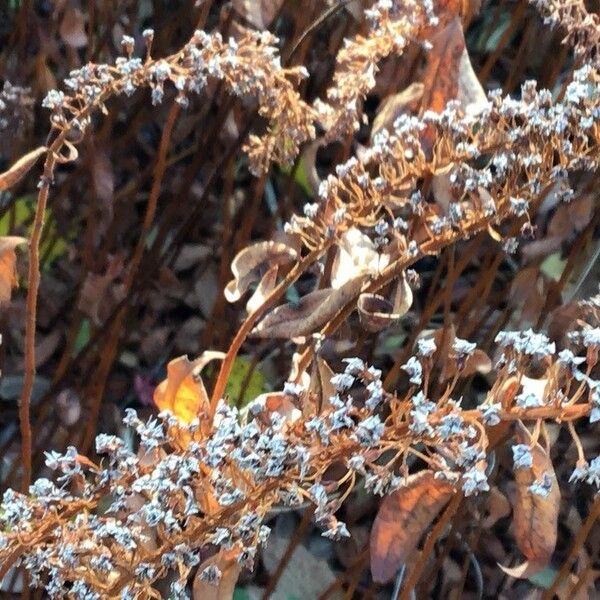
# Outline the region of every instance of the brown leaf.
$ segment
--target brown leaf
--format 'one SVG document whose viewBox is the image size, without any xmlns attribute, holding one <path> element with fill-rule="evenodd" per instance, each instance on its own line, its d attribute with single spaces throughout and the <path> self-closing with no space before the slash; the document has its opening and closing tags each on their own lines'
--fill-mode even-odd
<svg viewBox="0 0 600 600">
<path fill-rule="evenodd" d="M 263 241 L 249 246 L 238 253 L 232 262 L 231 269 L 235 279 L 228 283 L 224 291 L 226 299 L 230 302 L 237 302 L 253 283 L 261 279 L 262 273 L 275 265 L 282 265 L 290 263 L 298 258 L 298 253 L 291 247 L 283 243 L 268 241 Z"/>
<path fill-rule="evenodd" d="M 246 20 L 259 29 L 267 29 L 277 15 L 280 9 L 283 4 L 283 0 L 233 0 L 233 6 Z"/>
<path fill-rule="evenodd" d="M 324 359 L 317 355 L 314 360 L 313 363 L 309 386 L 309 392 L 313 394 L 316 399 L 316 406 L 321 410 L 329 405 L 329 398 L 336 395 L 335 387 L 330 380 L 336 375 Z M 306 402 L 303 407 L 305 411 L 311 408 L 310 403 Z"/>
<path fill-rule="evenodd" d="M 465 47 L 465 42 L 461 24 L 459 18 L 454 18 L 447 26 L 431 39 L 432 47 L 428 54 L 428 64 L 423 78 L 424 90 L 421 103 L 422 111 L 429 110 L 439 113 L 443 111 L 448 101 L 457 98 L 459 89 L 459 68 Z"/>
<path fill-rule="evenodd" d="M 83 13 L 78 8 L 70 7 L 65 11 L 59 28 L 59 32 L 62 39 L 67 45 L 76 48 L 80 48 L 86 46 L 88 39 L 85 29 L 85 21 Z"/>
<path fill-rule="evenodd" d="M 19 159 L 6 171 L 0 174 L 0 191 L 5 191 L 19 182 L 29 171 L 35 164 L 40 156 L 46 153 L 47 149 L 45 146 L 41 146 L 25 155 Z"/>
<path fill-rule="evenodd" d="M 109 258 L 109 263 L 105 273 L 101 274 L 88 272 L 81 289 L 78 301 L 78 309 L 90 318 L 97 325 L 101 324 L 106 313 L 110 311 L 115 301 L 119 299 L 120 295 L 116 282 L 123 272 L 123 262 L 122 258 L 117 256 Z"/>
<path fill-rule="evenodd" d="M 111 203 L 113 198 L 114 190 L 114 170 L 107 151 L 104 149 L 97 149 L 94 155 L 94 160 L 92 166 L 92 180 L 96 194 L 100 200 L 105 203 Z"/>
<path fill-rule="evenodd" d="M 404 273 L 398 282 L 393 304 L 383 297 L 379 295 L 371 294 L 361 294 L 357 304 L 361 323 L 367 331 L 375 332 L 380 331 L 397 321 L 408 312 L 413 300 L 413 295 Z"/>
<path fill-rule="evenodd" d="M 27 242 L 26 238 L 14 236 L 2 236 L 0 239 L 0 306 L 10 301 L 12 288 L 16 286 L 17 282 L 15 264 L 16 266 L 16 255 L 15 250 L 16 246 Z"/>
<path fill-rule="evenodd" d="M 408 477 L 407 484 L 385 498 L 381 505 L 373 526 L 370 541 L 371 569 L 374 580 L 379 583 L 387 583 L 412 554 L 425 531 L 443 507 L 450 499 L 454 490 L 450 484 L 434 477 L 432 471 L 422 471 Z"/>
<path fill-rule="evenodd" d="M 234 551 L 227 551 L 221 550 L 218 554 L 204 561 L 199 567 L 194 579 L 192 596 L 194 600 L 231 600 L 241 571 L 241 567 L 239 563 L 235 558 Z M 202 578 L 202 574 L 209 566 L 215 566 L 221 573 L 220 579 L 214 583 L 210 583 Z"/>
<path fill-rule="evenodd" d="M 335 315 L 344 305 L 352 300 L 358 293 L 366 277 L 361 276 L 348 281 L 338 289 L 328 288 L 314 291 L 301 298 L 297 304 L 288 303 L 278 307 L 268 314 L 253 331 L 253 335 L 264 338 L 290 338 L 298 336 L 310 335 Z"/>
<path fill-rule="evenodd" d="M 511 508 L 510 503 L 504 494 L 495 486 L 493 486 L 487 496 L 487 514 L 482 522 L 482 526 L 486 529 L 491 528 L 498 520 L 507 516 L 510 514 Z"/>
<path fill-rule="evenodd" d="M 503 567 L 505 571 L 515 577 L 529 577 L 534 569 L 541 570 L 549 563 L 556 544 L 558 515 L 560 502 L 560 491 L 552 463 L 548 455 L 541 445 L 536 443 L 531 450 L 533 460 L 531 468 L 515 468 L 516 493 L 514 508 L 513 524 L 517 545 L 527 559 L 526 563 L 509 571 Z M 545 473 L 551 478 L 552 486 L 546 497 L 530 492 L 529 486 L 535 482 L 543 479 Z M 532 436 L 522 423 L 518 422 L 515 431 L 516 443 L 530 445 Z"/>
<path fill-rule="evenodd" d="M 416 112 L 424 91 L 424 85 L 420 82 L 414 82 L 399 93 L 391 95 L 384 100 L 378 110 L 372 126 L 371 135 L 371 142 L 379 131 L 386 129 L 393 131 L 393 125 L 395 120 L 401 115 L 408 112 L 412 113 Z"/>
</svg>

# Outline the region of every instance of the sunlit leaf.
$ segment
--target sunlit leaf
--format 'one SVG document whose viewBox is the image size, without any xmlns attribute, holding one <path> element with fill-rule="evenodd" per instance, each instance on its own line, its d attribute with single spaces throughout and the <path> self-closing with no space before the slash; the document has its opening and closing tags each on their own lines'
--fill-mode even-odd
<svg viewBox="0 0 600 600">
<path fill-rule="evenodd" d="M 532 461 L 532 468 L 515 468 L 516 495 L 514 503 L 514 514 L 513 518 L 515 538 L 519 548 L 528 561 L 514 568 L 500 567 L 511 576 L 522 578 L 529 577 L 548 565 L 555 547 L 557 539 L 558 516 L 560 501 L 560 491 L 552 463 L 547 453 L 537 442 L 531 449 Z M 518 422 L 515 431 L 515 441 L 520 444 L 531 445 L 531 435 L 522 423 Z M 534 493 L 529 489 L 534 482 L 542 480 L 546 476 L 552 484 L 546 496 Z"/>
<path fill-rule="evenodd" d="M 7 236 L 5 237 L 0 237 L 0 305 L 4 304 L 10 301 L 12 288 L 16 286 L 17 282 L 16 275 L 16 256 L 15 249 L 18 245 L 28 242 L 25 238 L 14 236 Z"/>
<path fill-rule="evenodd" d="M 449 501 L 453 493 L 453 488 L 448 482 L 434 478 L 432 471 L 423 471 L 408 477 L 407 483 L 384 499 L 381 505 L 373 526 L 370 541 L 371 571 L 375 581 L 381 583 L 391 580 L 415 549 L 424 533 L 445 504 Z"/>
</svg>

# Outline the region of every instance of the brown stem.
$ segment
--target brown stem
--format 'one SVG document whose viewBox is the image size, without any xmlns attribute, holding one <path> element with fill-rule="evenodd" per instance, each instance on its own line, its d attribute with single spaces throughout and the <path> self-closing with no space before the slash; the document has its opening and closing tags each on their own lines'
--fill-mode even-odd
<svg viewBox="0 0 600 600">
<path fill-rule="evenodd" d="M 214 414 L 219 400 L 222 398 L 234 361 L 243 343 L 258 321 L 285 293 L 290 286 L 305 272 L 307 268 L 321 257 L 327 250 L 333 241 L 328 241 L 322 246 L 312 251 L 292 268 L 286 276 L 267 297 L 261 306 L 247 317 L 239 329 L 231 343 L 223 362 L 211 397 L 210 412 Z"/>
<path fill-rule="evenodd" d="M 39 246 L 43 228 L 45 212 L 52 177 L 57 158 L 55 153 L 62 145 L 64 136 L 58 136 L 47 155 L 40 184 L 32 232 L 29 245 L 28 288 L 26 304 L 26 316 L 24 370 L 23 388 L 19 403 L 19 413 L 21 436 L 21 449 L 23 474 L 21 486 L 24 494 L 28 489 L 31 482 L 32 470 L 32 439 L 30 417 L 30 404 L 36 371 L 35 364 L 35 342 L 37 307 L 37 299 L 40 279 L 39 256 Z"/>
</svg>

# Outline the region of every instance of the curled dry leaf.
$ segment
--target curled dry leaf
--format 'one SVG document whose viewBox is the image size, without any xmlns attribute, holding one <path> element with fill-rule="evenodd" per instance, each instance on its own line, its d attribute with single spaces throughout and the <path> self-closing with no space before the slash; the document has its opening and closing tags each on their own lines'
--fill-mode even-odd
<svg viewBox="0 0 600 600">
<path fill-rule="evenodd" d="M 505 572 L 513 577 L 524 578 L 542 570 L 549 563 L 557 541 L 557 528 L 560 499 L 560 491 L 552 463 L 546 451 L 537 443 L 531 448 L 532 468 L 515 468 L 516 493 L 513 520 L 516 543 L 527 559 L 522 565 L 511 568 L 500 565 Z M 546 496 L 533 493 L 528 488 L 536 481 L 542 481 L 545 475 L 549 477 L 552 485 Z M 519 421 L 515 430 L 516 443 L 531 445 L 531 435 L 525 426 Z"/>
<path fill-rule="evenodd" d="M 453 487 L 447 482 L 434 478 L 432 471 L 422 471 L 408 477 L 406 485 L 389 495 L 383 500 L 373 526 L 370 539 L 371 572 L 375 581 L 381 583 L 391 580 L 415 549 L 424 532 L 453 494 Z"/>
<path fill-rule="evenodd" d="M 15 264 L 16 266 L 16 255 L 15 250 L 16 246 L 27 242 L 26 238 L 15 236 L 4 236 L 0 238 L 0 306 L 10 301 L 12 288 L 16 286 L 17 282 Z"/>
<path fill-rule="evenodd" d="M 253 294 L 246 304 L 246 310 L 249 315 L 260 307 L 264 302 L 266 298 L 273 290 L 276 286 L 278 267 L 276 264 L 266 272 Z"/>
<path fill-rule="evenodd" d="M 393 304 L 382 296 L 371 294 L 361 294 L 357 304 L 361 323 L 366 330 L 373 332 L 379 331 L 391 325 L 407 313 L 413 301 L 413 295 L 404 273 L 403 276 L 399 279 L 396 290 Z"/>
<path fill-rule="evenodd" d="M 253 335 L 264 338 L 289 338 L 309 335 L 315 332 L 318 328 L 329 320 L 345 305 L 358 295 L 366 276 L 360 276 L 347 282 L 338 289 L 328 288 L 312 292 L 301 298 L 297 304 L 287 303 L 275 309 L 266 316 L 253 331 Z"/>
<path fill-rule="evenodd" d="M 377 274 L 390 263 L 390 255 L 378 253 L 371 239 L 355 227 L 351 227 L 341 235 L 337 247 L 337 252 L 333 263 L 331 277 L 331 285 L 334 289 L 338 289 L 354 278 L 364 274 Z"/>
<path fill-rule="evenodd" d="M 211 361 L 217 359 L 223 359 L 225 355 L 221 352 L 207 351 L 194 361 L 190 361 L 185 355 L 170 361 L 167 367 L 167 378 L 156 387 L 154 394 L 154 402 L 159 410 L 169 410 L 183 423 L 189 424 L 203 411 L 209 406 L 209 399 L 200 375 L 203 368 Z"/>
<path fill-rule="evenodd" d="M 268 241 L 264 241 L 252 245 L 239 252 L 232 262 L 231 269 L 235 278 L 228 283 L 224 291 L 226 299 L 230 302 L 237 302 L 253 283 L 261 279 L 262 273 L 276 265 L 285 265 L 297 259 L 299 254 L 291 247 L 283 243 Z"/>
<path fill-rule="evenodd" d="M 41 155 L 45 154 L 47 150 L 46 146 L 41 146 L 25 155 L 19 159 L 6 171 L 0 174 L 0 191 L 4 191 L 16 185 L 30 170 L 35 164 Z"/>
<path fill-rule="evenodd" d="M 331 381 L 335 374 L 325 360 L 321 357 L 317 355 L 313 361 L 308 390 L 310 395 L 316 400 L 312 404 L 309 402 L 304 403 L 303 408 L 305 412 L 312 411 L 316 406 L 318 412 L 329 405 L 329 398 L 336 395 L 336 390 Z"/>
<path fill-rule="evenodd" d="M 203 562 L 198 568 L 197 572 L 194 578 L 192 596 L 194 600 L 231 600 L 241 571 L 241 566 L 235 558 L 234 550 L 226 551 L 222 549 L 219 553 Z M 216 573 L 220 573 L 214 582 L 208 581 L 206 577 L 203 573 L 212 567 Z"/>
</svg>

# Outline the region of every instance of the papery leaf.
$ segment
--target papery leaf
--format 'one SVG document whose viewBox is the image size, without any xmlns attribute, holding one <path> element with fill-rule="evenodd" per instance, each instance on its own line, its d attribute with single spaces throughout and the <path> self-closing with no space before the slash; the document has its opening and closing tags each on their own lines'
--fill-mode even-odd
<svg viewBox="0 0 600 600">
<path fill-rule="evenodd" d="M 373 121 L 370 138 L 372 142 L 377 133 L 384 129 L 393 131 L 393 125 L 396 119 L 401 115 L 405 113 L 415 113 L 423 95 L 424 89 L 423 83 L 419 82 L 414 82 L 400 92 L 392 95 L 386 98 L 381 104 Z"/>
<path fill-rule="evenodd" d="M 513 569 L 501 568 L 514 577 L 529 577 L 537 568 L 538 572 L 549 563 L 557 541 L 557 528 L 560 499 L 560 491 L 552 463 L 547 453 L 538 442 L 531 448 L 532 468 L 515 468 L 516 494 L 514 505 L 513 524 L 517 545 L 528 561 Z M 551 483 L 547 496 L 532 493 L 529 488 L 534 482 L 542 480 L 545 475 L 549 476 Z M 525 426 L 519 421 L 515 430 L 516 443 L 530 445 L 531 435 Z"/>
<path fill-rule="evenodd" d="M 12 288 L 16 286 L 17 282 L 15 264 L 16 266 L 16 255 L 15 250 L 16 246 L 27 242 L 26 238 L 15 236 L 2 236 L 0 239 L 0 306 L 10 301 Z"/>
<path fill-rule="evenodd" d="M 438 113 L 443 111 L 448 101 L 458 97 L 459 85 L 459 67 L 465 46 L 465 42 L 460 19 L 456 17 L 442 30 L 437 33 L 431 40 L 432 47 L 428 54 L 427 68 L 423 77 L 424 91 L 421 103 L 422 110 L 431 110 Z"/>
<path fill-rule="evenodd" d="M 375 248 L 373 241 L 356 227 L 351 227 L 341 235 L 337 245 L 337 252 L 333 263 L 331 277 L 331 285 L 334 289 L 338 289 L 351 280 L 363 274 L 377 274 L 389 264 L 389 257 L 386 253 L 380 254 Z"/>
<path fill-rule="evenodd" d="M 337 289 L 328 288 L 312 292 L 301 298 L 297 304 L 287 303 L 275 309 L 265 317 L 253 331 L 253 335 L 264 338 L 289 338 L 311 334 L 335 315 L 344 305 L 352 300 L 358 293 L 366 277 L 361 276 L 347 282 L 341 287 Z"/>
<path fill-rule="evenodd" d="M 41 146 L 25 155 L 19 159 L 6 171 L 0 174 L 0 191 L 4 191 L 16 185 L 30 170 L 41 156 L 47 152 L 47 148 L 45 146 Z"/>
<path fill-rule="evenodd" d="M 361 294 L 357 304 L 361 323 L 367 331 L 376 332 L 388 327 L 397 321 L 407 313 L 411 306 L 413 301 L 413 293 L 407 281 L 404 271 L 398 281 L 394 295 L 394 302 L 393 304 L 382 296 L 373 294 Z"/>
<path fill-rule="evenodd" d="M 224 358 L 224 354 L 220 352 L 206 351 L 197 359 L 191 362 L 185 355 L 170 361 L 167 367 L 167 378 L 156 387 L 154 394 L 154 401 L 159 410 L 170 410 L 182 423 L 190 424 L 202 411 L 206 410 L 209 404 L 209 399 L 200 375 L 201 369 L 212 360 Z"/>
<path fill-rule="evenodd" d="M 310 379 L 309 390 L 316 398 L 316 406 L 322 410 L 329 405 L 329 398 L 336 395 L 336 390 L 331 381 L 335 374 L 325 360 L 321 357 L 317 355 L 313 361 L 312 369 Z M 311 408 L 309 403 L 305 403 L 306 410 Z"/>
<path fill-rule="evenodd" d="M 283 0 L 233 0 L 232 5 L 246 20 L 259 29 L 267 29 L 277 15 L 283 4 Z"/>
<path fill-rule="evenodd" d="M 229 551 L 221 550 L 218 554 L 206 560 L 200 565 L 194 578 L 192 596 L 194 600 L 231 600 L 241 571 L 241 567 L 235 556 L 234 551 Z M 212 582 L 205 579 L 207 574 L 206 569 L 215 568 L 219 574 L 216 581 Z"/>
<path fill-rule="evenodd" d="M 248 314 L 250 314 L 259 308 L 264 302 L 266 298 L 273 290 L 276 287 L 278 268 L 277 264 L 268 270 L 262 278 L 255 291 L 246 304 L 246 310 Z"/>
<path fill-rule="evenodd" d="M 432 471 L 422 471 L 408 477 L 407 483 L 384 499 L 380 507 L 371 532 L 370 543 L 371 569 L 374 580 L 379 583 L 385 583 L 392 579 L 414 551 L 420 539 L 433 520 L 452 496 L 454 489 L 448 482 L 434 478 Z"/>
<path fill-rule="evenodd" d="M 250 285 L 261 278 L 262 272 L 276 265 L 282 265 L 290 263 L 298 258 L 298 252 L 286 244 L 272 241 L 264 241 L 249 246 L 238 253 L 230 266 L 235 279 L 228 283 L 224 291 L 226 299 L 230 302 L 236 302 L 249 289 Z"/>
</svg>

